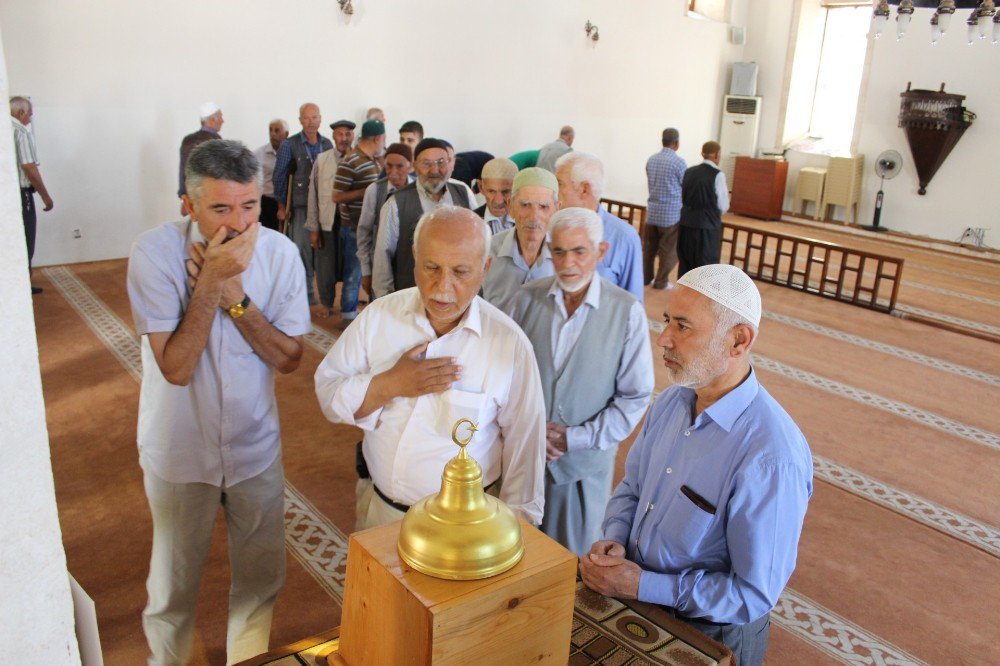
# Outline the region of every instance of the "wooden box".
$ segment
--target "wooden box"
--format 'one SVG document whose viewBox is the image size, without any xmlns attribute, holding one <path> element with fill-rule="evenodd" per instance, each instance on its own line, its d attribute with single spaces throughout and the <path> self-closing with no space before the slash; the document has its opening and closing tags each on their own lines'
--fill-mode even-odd
<svg viewBox="0 0 1000 666">
<path fill-rule="evenodd" d="M 354 534 L 350 536 L 339 652 L 331 656 L 330 663 L 363 666 L 378 664 L 554 664 L 565 665 L 568 659 L 576 582 L 577 558 L 569 551 L 527 523 L 521 522 L 526 554 L 516 566 L 502 574 L 478 581 L 450 581 L 433 578 L 415 571 L 401 561 L 397 549 L 400 522 Z"/>
<path fill-rule="evenodd" d="M 760 159 L 740 156 L 736 158 L 730 210 L 736 214 L 771 220 L 781 219 L 787 177 L 788 163 L 780 160 Z"/>
</svg>

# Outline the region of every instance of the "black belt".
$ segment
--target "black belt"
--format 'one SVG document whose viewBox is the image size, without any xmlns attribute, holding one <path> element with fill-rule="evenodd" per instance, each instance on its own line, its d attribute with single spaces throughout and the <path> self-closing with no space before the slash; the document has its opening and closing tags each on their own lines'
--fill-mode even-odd
<svg viewBox="0 0 1000 666">
<path fill-rule="evenodd" d="M 380 490 L 373 481 L 372 486 L 375 492 L 381 500 L 382 500 L 387 504 L 398 511 L 405 513 L 411 508 L 409 506 L 399 503 L 391 499 Z M 496 481 L 495 481 L 484 489 L 484 493 L 490 490 L 496 485 Z"/>
<path fill-rule="evenodd" d="M 696 625 L 699 624 L 722 627 L 726 626 L 730 626 L 734 623 L 718 623 L 702 618 L 691 618 L 680 614 L 675 608 L 668 606 L 660 605 L 660 607 L 674 617 L 685 622 Z"/>
</svg>

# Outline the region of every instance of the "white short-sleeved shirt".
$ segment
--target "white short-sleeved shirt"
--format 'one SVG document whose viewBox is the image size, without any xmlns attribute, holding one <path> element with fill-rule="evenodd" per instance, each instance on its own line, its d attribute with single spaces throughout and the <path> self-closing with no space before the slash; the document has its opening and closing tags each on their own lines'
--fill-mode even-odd
<svg viewBox="0 0 1000 666">
<path fill-rule="evenodd" d="M 24 171 L 20 167 L 26 164 L 37 164 L 37 154 L 34 137 L 30 130 L 17 119 L 12 117 L 12 122 L 14 135 L 15 153 L 16 154 L 20 188 L 27 188 L 32 186 Z"/>
<path fill-rule="evenodd" d="M 127 284 L 136 329 L 141 338 L 143 377 L 141 386 L 137 437 L 142 467 L 171 483 L 199 482 L 228 487 L 263 472 L 280 453 L 280 438 L 273 369 L 257 355 L 225 311 L 218 309 L 206 344 L 188 386 L 175 386 L 164 379 L 148 341 L 147 333 L 175 331 L 180 324 L 191 296 L 186 283 L 187 243 L 204 241 L 196 225 L 187 218 L 148 230 L 135 241 L 130 255 Z M 242 276 L 244 291 L 274 327 L 290 336 L 304 335 L 312 328 L 305 291 L 305 274 L 298 251 L 287 237 L 261 227 L 251 263 Z"/>
</svg>

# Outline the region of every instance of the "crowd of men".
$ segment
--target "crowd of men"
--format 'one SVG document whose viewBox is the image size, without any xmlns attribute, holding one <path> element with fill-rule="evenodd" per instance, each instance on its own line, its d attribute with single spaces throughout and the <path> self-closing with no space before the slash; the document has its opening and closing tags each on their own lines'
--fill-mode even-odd
<svg viewBox="0 0 1000 666">
<path fill-rule="evenodd" d="M 573 127 L 539 150 L 499 158 L 477 151 L 457 154 L 449 141 L 425 136 L 419 122 L 402 124 L 398 142 L 387 142 L 385 114 L 373 107 L 361 124 L 339 119 L 325 138 L 319 106 L 303 103 L 295 135 L 281 119 L 269 123 L 269 141 L 253 153 L 240 142 L 221 139 L 222 110 L 210 102 L 200 108 L 202 128 L 182 140 L 179 188 L 182 218 L 142 233 L 130 253 L 127 288 L 142 349 L 143 371 L 138 430 L 140 461 L 153 520 L 153 544 L 143 623 L 153 664 L 184 664 L 190 654 L 200 573 L 220 505 L 227 523 L 232 571 L 226 659 L 231 663 L 266 651 L 275 598 L 284 581 L 282 450 L 273 375 L 295 371 L 312 318 L 333 316 L 339 282 L 340 335 L 315 372 L 315 390 L 323 415 L 364 432 L 357 456 L 356 529 L 397 521 L 414 502 L 438 490 L 442 467 L 455 453 L 451 426 L 464 417 L 478 425 L 468 451 L 482 466 L 485 486 L 521 516 L 578 555 L 584 583 L 603 594 L 651 601 L 733 648 L 741 664 L 762 664 L 770 613 L 791 574 L 812 484 L 809 446 L 792 420 L 759 383 L 749 360 L 761 317 L 761 297 L 749 276 L 718 261 L 717 239 L 728 197 L 716 142 L 705 143 L 702 163 L 689 169 L 678 155 L 678 130 L 664 130 L 661 150 L 647 164 L 650 198 L 644 250 L 637 231 L 601 205 L 606 175 L 599 157 L 572 149 Z M 656 339 L 671 386 L 652 402 L 654 371 L 644 286 L 669 290 L 662 333 Z M 30 102 L 11 99 L 23 192 L 39 191 L 50 209 L 29 138 L 16 134 L 31 120 Z M 617 447 L 643 422 L 620 485 L 611 488 Z M 456 163 L 465 165 L 471 182 L 453 178 Z M 668 282 L 679 254 L 679 279 Z"/>
</svg>

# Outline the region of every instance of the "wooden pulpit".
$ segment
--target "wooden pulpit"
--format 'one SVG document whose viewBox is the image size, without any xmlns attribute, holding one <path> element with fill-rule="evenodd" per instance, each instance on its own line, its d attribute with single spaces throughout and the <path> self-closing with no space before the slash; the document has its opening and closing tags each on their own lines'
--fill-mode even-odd
<svg viewBox="0 0 1000 666">
<path fill-rule="evenodd" d="M 339 649 L 328 657 L 329 665 L 366 666 L 377 664 L 553 664 L 566 665 L 569 654 L 576 582 L 577 557 L 531 525 L 521 522 L 525 553 L 521 561 L 511 569 L 494 577 L 471 581 L 455 581 L 433 578 L 411 568 L 400 559 L 397 550 L 400 522 L 350 535 L 345 593 Z"/>
</svg>

